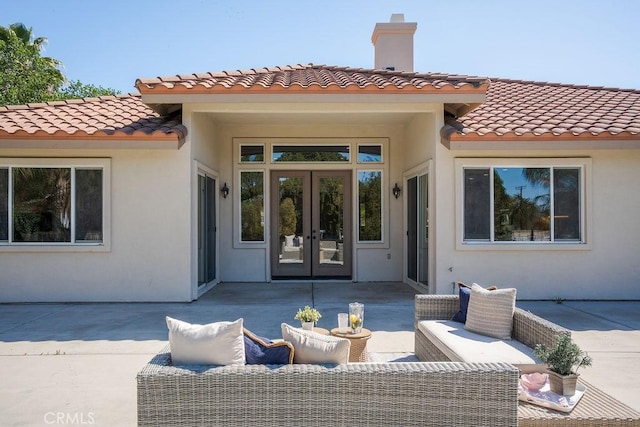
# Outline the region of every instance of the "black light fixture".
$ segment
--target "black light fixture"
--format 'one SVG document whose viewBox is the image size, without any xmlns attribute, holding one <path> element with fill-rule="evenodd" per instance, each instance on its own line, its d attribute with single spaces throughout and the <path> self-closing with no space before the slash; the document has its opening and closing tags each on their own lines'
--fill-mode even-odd
<svg viewBox="0 0 640 427">
<path fill-rule="evenodd" d="M 402 190 L 398 185 L 398 183 L 395 183 L 395 185 L 392 190 L 392 193 L 397 200 Z"/>
<path fill-rule="evenodd" d="M 229 189 L 226 182 L 225 182 L 223 186 L 220 191 L 223 197 L 223 198 L 227 198 L 228 195 L 230 190 Z"/>
</svg>

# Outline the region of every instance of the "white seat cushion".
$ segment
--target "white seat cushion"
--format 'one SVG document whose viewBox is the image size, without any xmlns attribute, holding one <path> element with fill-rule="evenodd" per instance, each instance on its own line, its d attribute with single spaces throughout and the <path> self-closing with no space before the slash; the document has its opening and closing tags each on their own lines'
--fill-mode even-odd
<svg viewBox="0 0 640 427">
<path fill-rule="evenodd" d="M 418 322 L 418 329 L 441 351 L 452 361 L 461 362 L 506 362 L 517 366 L 524 371 L 529 371 L 532 364 L 536 367 L 545 366 L 535 355 L 533 349 L 515 340 L 503 340 L 472 332 L 464 328 L 464 324 L 458 322 L 445 320 L 427 320 Z"/>
</svg>

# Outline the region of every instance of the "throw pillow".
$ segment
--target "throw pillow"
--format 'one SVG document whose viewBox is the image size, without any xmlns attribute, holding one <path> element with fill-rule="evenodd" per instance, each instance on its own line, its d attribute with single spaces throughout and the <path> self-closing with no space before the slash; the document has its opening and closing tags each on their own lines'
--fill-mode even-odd
<svg viewBox="0 0 640 427">
<path fill-rule="evenodd" d="M 472 284 L 465 328 L 470 331 L 489 336 L 501 339 L 510 339 L 513 319 L 513 314 L 515 309 L 516 289 L 512 288 L 499 289 L 491 291 L 484 289 L 476 284 Z"/>
<path fill-rule="evenodd" d="M 463 282 L 456 282 L 459 288 L 459 311 L 455 314 L 451 320 L 462 323 L 466 323 L 469 300 L 471 292 L 471 288 Z M 485 289 L 490 291 L 498 289 L 496 286 L 490 286 Z"/>
<path fill-rule="evenodd" d="M 325 363 L 346 364 L 348 361 L 351 342 L 347 339 L 323 335 L 310 331 L 298 329 L 283 322 L 281 326 L 284 340 L 291 342 L 294 348 L 294 363 L 298 364 L 309 363 Z"/>
<path fill-rule="evenodd" d="M 169 338 L 172 361 L 174 365 L 187 364 L 243 365 L 245 364 L 245 352 L 243 332 L 243 319 L 241 318 L 233 322 L 218 322 L 204 325 L 192 324 L 168 317 L 165 318 L 169 332 Z"/>
<path fill-rule="evenodd" d="M 464 323 L 466 322 L 469 300 L 471 292 L 470 288 L 465 284 L 461 282 L 457 282 L 459 289 L 459 311 L 453 316 L 452 320 L 457 322 Z"/>
<path fill-rule="evenodd" d="M 243 329 L 246 361 L 246 364 L 292 364 L 294 357 L 294 348 L 292 344 L 286 341 L 281 341 L 275 342 L 255 335 L 246 329 Z"/>
</svg>

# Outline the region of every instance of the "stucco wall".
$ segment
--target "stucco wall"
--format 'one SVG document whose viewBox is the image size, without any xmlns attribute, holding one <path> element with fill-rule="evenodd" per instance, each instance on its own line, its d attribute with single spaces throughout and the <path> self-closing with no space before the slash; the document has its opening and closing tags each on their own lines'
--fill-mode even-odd
<svg viewBox="0 0 640 427">
<path fill-rule="evenodd" d="M 520 299 L 640 299 L 640 226 L 637 219 L 640 208 L 640 192 L 637 188 L 640 183 L 640 150 L 618 150 L 514 152 L 491 152 L 491 156 L 487 156 L 487 152 L 450 152 L 443 147 L 439 164 L 439 178 L 443 180 L 438 187 L 437 202 L 439 207 L 438 228 L 441 237 L 437 246 L 437 293 L 452 293 L 452 282 L 459 280 L 469 283 L 475 282 L 485 285 L 493 284 L 503 287 L 516 287 Z M 455 229 L 456 201 L 454 156 L 464 157 L 590 157 L 592 166 L 586 177 L 590 190 L 585 193 L 591 196 L 587 234 L 589 247 L 577 250 L 552 250 L 532 247 L 506 250 L 456 250 Z"/>
<path fill-rule="evenodd" d="M 190 199 L 190 178 L 188 170 L 188 152 L 184 148 L 180 150 L 118 150 L 108 151 L 86 150 L 0 150 L 1 157 L 106 157 L 111 159 L 111 246 L 109 252 L 71 252 L 49 249 L 39 252 L 25 252 L 8 248 L 0 252 L 0 302 L 104 301 L 190 301 L 190 270 L 189 209 L 185 209 Z"/>
</svg>

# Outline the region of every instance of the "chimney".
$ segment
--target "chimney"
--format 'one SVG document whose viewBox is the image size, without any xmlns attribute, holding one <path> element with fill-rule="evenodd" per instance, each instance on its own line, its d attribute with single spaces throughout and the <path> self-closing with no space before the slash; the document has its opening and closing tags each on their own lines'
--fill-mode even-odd
<svg viewBox="0 0 640 427">
<path fill-rule="evenodd" d="M 413 72 L 413 37 L 417 27 L 417 23 L 413 22 L 404 22 L 404 14 L 392 14 L 389 23 L 376 23 L 371 39 L 375 50 L 375 69 L 392 69 L 398 71 L 404 71 Z"/>
</svg>

